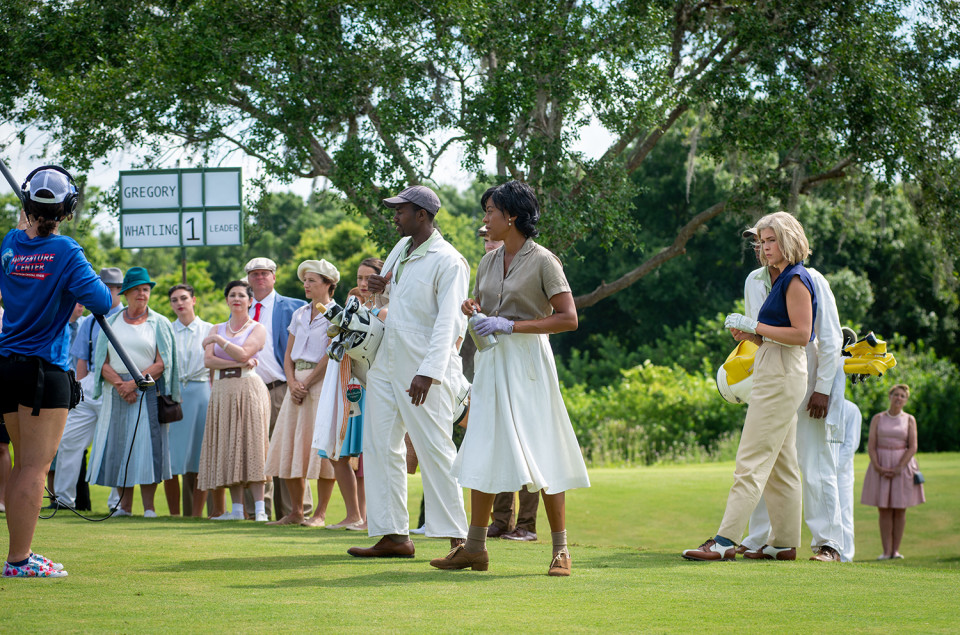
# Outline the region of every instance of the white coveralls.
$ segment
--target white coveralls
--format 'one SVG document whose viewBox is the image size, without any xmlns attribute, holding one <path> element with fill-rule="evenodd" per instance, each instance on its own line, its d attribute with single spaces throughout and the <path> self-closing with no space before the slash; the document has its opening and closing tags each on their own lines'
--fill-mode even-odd
<svg viewBox="0 0 960 635">
<path fill-rule="evenodd" d="M 404 432 L 408 432 L 416 450 L 422 474 L 427 536 L 466 538 L 467 522 L 461 489 L 451 470 L 457 451 L 452 438 L 453 407 L 462 369 L 456 345 L 466 323 L 459 306 L 468 296 L 469 268 L 464 258 L 434 230 L 432 242 L 423 256 L 414 255 L 406 263 L 398 280 L 396 264 L 407 248 L 410 237 L 400 240 L 387 258 L 382 274 L 392 271 L 392 277 L 378 302 L 390 307 L 383 338 L 368 376 L 363 448 L 369 536 L 409 533 Z M 407 392 L 415 375 L 428 376 L 434 380 L 422 405 L 414 407 Z"/>
<path fill-rule="evenodd" d="M 75 507 L 77 484 L 82 463 L 83 453 L 92 443 L 102 403 L 102 397 L 94 398 L 94 373 L 90 372 L 79 381 L 85 397 L 75 408 L 69 411 L 64 430 L 58 449 L 56 470 L 54 474 L 54 491 L 60 503 L 71 508 Z"/>
<path fill-rule="evenodd" d="M 845 378 L 842 372 L 837 372 L 841 365 L 842 332 L 835 299 L 826 279 L 813 268 L 807 267 L 813 281 L 817 297 L 818 309 L 814 324 L 815 339 L 806 346 L 808 387 L 798 412 L 797 433 L 798 460 L 803 479 L 802 495 L 804 520 L 812 534 L 811 546 L 814 550 L 822 546 L 829 546 L 841 553 L 842 535 L 836 460 L 832 446 L 837 444 L 828 442 L 827 428 L 840 429 L 840 413 L 844 395 Z M 770 291 L 769 274 L 763 268 L 750 272 L 745 283 L 745 314 L 756 320 L 760 309 Z M 770 530 L 770 522 L 765 503 L 762 497 L 750 519 L 748 536 L 743 540 L 743 544 L 754 551 L 766 543 Z M 827 419 L 812 419 L 806 409 L 810 396 L 814 391 L 829 396 Z M 771 545 L 777 547 L 789 547 L 793 545 Z"/>
<path fill-rule="evenodd" d="M 854 532 L 854 456 L 859 448 L 861 440 L 862 415 L 857 405 L 846 399 L 842 404 L 841 415 L 844 428 L 843 444 L 831 444 L 836 457 L 843 543 L 840 553 L 842 562 L 852 562 L 855 553 Z"/>
</svg>

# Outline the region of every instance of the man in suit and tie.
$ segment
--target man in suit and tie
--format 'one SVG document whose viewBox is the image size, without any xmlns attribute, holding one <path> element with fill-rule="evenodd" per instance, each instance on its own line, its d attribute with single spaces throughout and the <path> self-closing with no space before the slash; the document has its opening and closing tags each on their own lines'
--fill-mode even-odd
<svg viewBox="0 0 960 635">
<path fill-rule="evenodd" d="M 250 260 L 245 266 L 248 282 L 253 290 L 254 302 L 250 310 L 250 317 L 264 325 L 267 332 L 267 340 L 259 356 L 256 370 L 267 386 L 271 400 L 271 413 L 269 430 L 271 437 L 287 388 L 283 365 L 289 334 L 288 329 L 293 313 L 307 302 L 302 300 L 279 295 L 275 290 L 277 264 L 269 258 L 259 257 Z M 281 518 L 291 512 L 290 495 L 282 479 L 275 478 L 273 483 L 268 482 L 265 487 L 264 502 L 268 515 L 275 511 L 275 518 Z M 313 504 L 311 490 L 308 486 L 303 492 L 304 515 L 311 513 Z M 255 507 L 248 489 L 245 493 L 245 507 L 249 516 Z M 275 492 L 281 493 L 276 497 Z"/>
</svg>

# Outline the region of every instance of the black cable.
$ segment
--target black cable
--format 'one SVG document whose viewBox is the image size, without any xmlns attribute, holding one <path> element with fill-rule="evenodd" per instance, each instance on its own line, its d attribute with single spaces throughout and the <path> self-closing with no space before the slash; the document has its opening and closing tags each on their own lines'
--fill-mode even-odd
<svg viewBox="0 0 960 635">
<path fill-rule="evenodd" d="M 40 519 L 52 519 L 61 508 L 69 511 L 83 519 L 92 522 L 102 522 L 112 517 L 118 508 L 128 486 L 125 485 L 119 488 L 120 494 L 119 499 L 110 511 L 108 515 L 97 518 L 88 517 L 75 509 L 64 505 L 61 505 L 55 494 L 51 492 L 46 486 L 44 488 L 47 494 L 44 498 L 49 499 L 51 505 L 56 505 L 49 516 L 39 516 Z M 124 471 L 122 482 L 126 484 L 129 465 L 131 459 L 135 436 L 139 426 L 144 400 L 146 393 L 141 391 L 137 418 L 131 439 Z"/>
</svg>

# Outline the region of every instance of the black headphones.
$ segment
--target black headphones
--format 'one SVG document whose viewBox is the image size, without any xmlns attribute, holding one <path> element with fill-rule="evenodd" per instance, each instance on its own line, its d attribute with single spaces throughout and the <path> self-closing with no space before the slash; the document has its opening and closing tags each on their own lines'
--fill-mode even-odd
<svg viewBox="0 0 960 635">
<path fill-rule="evenodd" d="M 67 177 L 70 188 L 63 202 L 64 215 L 56 220 L 60 220 L 65 216 L 68 221 L 72 218 L 78 206 L 79 198 L 79 191 L 75 181 L 71 174 L 61 167 L 54 165 L 44 165 L 36 168 L 28 174 L 21 187 L 21 198 L 24 202 L 26 208 L 27 202 L 32 200 L 29 195 L 29 187 L 31 179 L 39 172 L 45 170 L 53 170 L 61 173 Z"/>
</svg>

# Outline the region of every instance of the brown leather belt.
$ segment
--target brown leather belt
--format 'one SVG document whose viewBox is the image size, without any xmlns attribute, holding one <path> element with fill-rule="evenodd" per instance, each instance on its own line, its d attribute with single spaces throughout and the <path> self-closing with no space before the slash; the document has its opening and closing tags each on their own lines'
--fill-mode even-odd
<svg viewBox="0 0 960 635">
<path fill-rule="evenodd" d="M 270 390 L 279 386 L 285 385 L 286 384 L 286 380 L 277 380 L 266 384 L 267 389 Z"/>
</svg>

